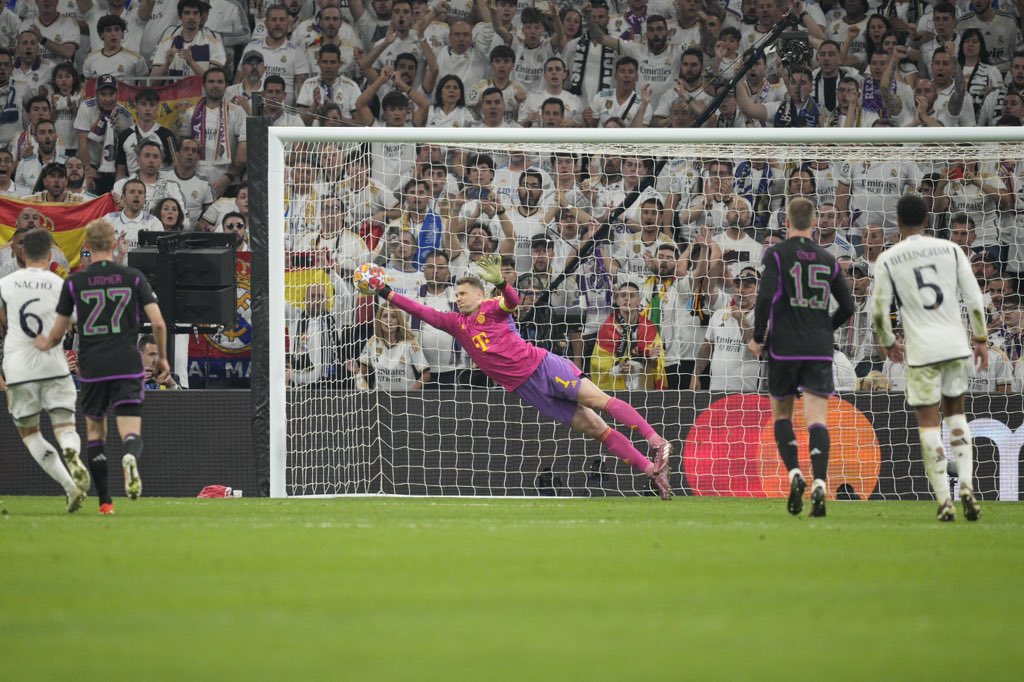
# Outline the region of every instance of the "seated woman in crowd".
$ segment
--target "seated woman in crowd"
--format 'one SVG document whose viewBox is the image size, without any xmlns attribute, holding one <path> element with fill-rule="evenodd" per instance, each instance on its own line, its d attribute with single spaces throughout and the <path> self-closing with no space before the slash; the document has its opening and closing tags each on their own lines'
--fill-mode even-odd
<svg viewBox="0 0 1024 682">
<path fill-rule="evenodd" d="M 373 337 L 368 341 L 357 363 L 358 373 L 356 384 L 361 391 L 373 388 L 387 392 L 418 391 L 430 380 L 430 370 L 421 348 L 409 328 L 405 313 L 391 305 L 382 305 L 375 316 Z"/>
</svg>

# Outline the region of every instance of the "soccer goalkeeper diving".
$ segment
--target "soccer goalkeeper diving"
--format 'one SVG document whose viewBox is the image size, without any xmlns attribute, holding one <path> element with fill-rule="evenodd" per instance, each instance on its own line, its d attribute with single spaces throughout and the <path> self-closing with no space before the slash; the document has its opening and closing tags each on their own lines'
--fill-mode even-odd
<svg viewBox="0 0 1024 682">
<path fill-rule="evenodd" d="M 375 293 L 393 305 L 454 337 L 487 376 L 545 415 L 589 436 L 605 446 L 609 452 L 645 474 L 652 482 L 663 501 L 671 498 L 668 463 L 673 448 L 629 403 L 608 395 L 592 382 L 571 362 L 525 341 L 519 334 L 512 315 L 521 301 L 517 291 L 505 282 L 500 273 L 500 260 L 495 256 L 486 256 L 478 264 L 482 279 L 496 286 L 501 294 L 500 298 L 487 299 L 482 281 L 474 276 L 461 277 L 456 283 L 456 305 L 459 312 L 440 312 L 396 293 L 381 278 L 358 282 L 363 291 Z M 603 413 L 637 431 L 647 441 L 653 461 L 636 449 L 629 438 L 607 424 L 598 412 Z"/>
</svg>

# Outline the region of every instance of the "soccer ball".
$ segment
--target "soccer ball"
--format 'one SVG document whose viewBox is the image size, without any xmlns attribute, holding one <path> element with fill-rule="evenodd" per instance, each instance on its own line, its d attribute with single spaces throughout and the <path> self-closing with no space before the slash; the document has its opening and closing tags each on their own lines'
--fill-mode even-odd
<svg viewBox="0 0 1024 682">
<path fill-rule="evenodd" d="M 353 275 L 353 281 L 355 286 L 359 292 L 365 295 L 369 295 L 378 290 L 387 283 L 387 276 L 383 267 L 373 263 L 364 263 L 357 268 Z"/>
</svg>

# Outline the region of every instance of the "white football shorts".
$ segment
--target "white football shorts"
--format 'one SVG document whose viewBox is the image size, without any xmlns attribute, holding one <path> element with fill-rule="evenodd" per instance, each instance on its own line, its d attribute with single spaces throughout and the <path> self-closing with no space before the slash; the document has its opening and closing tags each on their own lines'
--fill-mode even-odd
<svg viewBox="0 0 1024 682">
<path fill-rule="evenodd" d="M 62 409 L 74 413 L 77 399 L 77 393 L 73 379 L 69 376 L 33 381 L 8 386 L 7 397 L 9 412 L 15 420 L 23 419 L 37 415 L 44 410 L 48 412 L 58 409 Z"/>
<path fill-rule="evenodd" d="M 964 394 L 968 391 L 969 358 L 958 358 L 924 366 L 906 368 L 906 396 L 908 405 L 912 407 L 921 407 L 935 405 L 940 402 L 940 397 L 955 398 Z"/>
</svg>

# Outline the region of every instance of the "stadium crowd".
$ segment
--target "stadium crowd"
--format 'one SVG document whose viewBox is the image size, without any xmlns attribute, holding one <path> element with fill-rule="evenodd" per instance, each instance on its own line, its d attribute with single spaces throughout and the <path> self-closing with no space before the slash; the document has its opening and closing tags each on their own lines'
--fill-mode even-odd
<svg viewBox="0 0 1024 682">
<path fill-rule="evenodd" d="M 249 249 L 245 120 L 262 101 L 273 126 L 694 127 L 717 93 L 726 95 L 702 125 L 722 128 L 771 127 L 1020 126 L 1024 117 L 1024 3 L 1001 1 L 801 0 L 284 0 L 283 4 L 233 0 L 10 0 L 0 16 L 0 195 L 71 204 L 111 191 L 121 210 L 109 215 L 120 235 L 119 259 L 132 249 L 140 229 L 232 231 L 239 250 Z M 837 387 L 848 390 L 902 390 L 904 369 L 881 359 L 866 307 L 876 257 L 897 238 L 894 205 L 903 191 L 919 192 L 930 202 L 933 234 L 954 240 L 970 255 L 987 300 L 995 360 L 985 373 L 971 378 L 977 393 L 1024 390 L 1020 280 L 1024 259 L 1018 222 L 1024 220 L 1024 166 L 1019 159 L 918 162 L 897 155 L 875 161 L 660 158 L 635 155 L 494 151 L 374 143 L 357 148 L 326 144 L 292 147 L 285 205 L 288 251 L 327 274 L 289 306 L 289 383 L 406 390 L 486 383 L 448 336 L 356 295 L 349 275 L 370 259 L 386 266 L 392 288 L 439 309 L 452 309 L 454 279 L 471 274 L 478 259 L 495 252 L 523 298 L 518 324 L 525 337 L 575 361 L 605 390 L 758 390 L 764 370 L 747 350 L 762 251 L 783 236 L 787 198 L 808 196 L 818 208 L 817 238 L 842 264 L 859 306 L 850 323 L 836 333 Z M 795 17 L 812 51 L 807 63 L 783 65 L 776 52 L 758 58 L 732 91 L 727 85 L 759 42 L 787 15 Z M 158 87 L 189 76 L 202 78 L 202 97 L 162 126 L 169 108 Z M 0 276 L 21 266 L 17 236 L 42 225 L 37 210 L 25 208 L 9 245 L 0 250 Z M 133 113 L 119 97 L 119 83 L 134 83 Z"/>
</svg>

